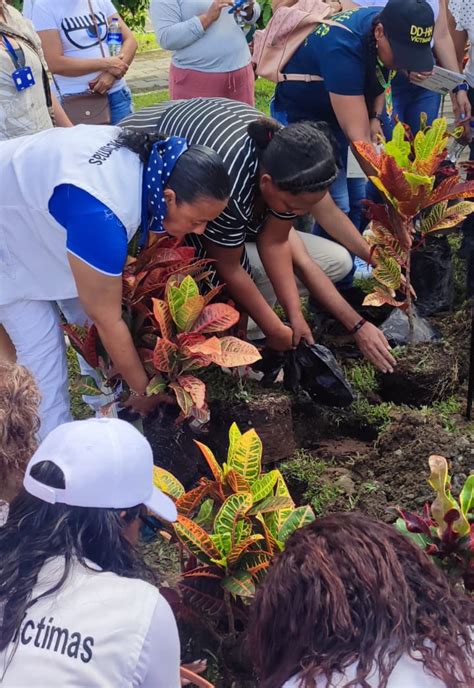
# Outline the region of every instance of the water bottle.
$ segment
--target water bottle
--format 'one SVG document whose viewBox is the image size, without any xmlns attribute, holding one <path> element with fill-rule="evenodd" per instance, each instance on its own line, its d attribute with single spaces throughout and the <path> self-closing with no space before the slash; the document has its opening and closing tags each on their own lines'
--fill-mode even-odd
<svg viewBox="0 0 474 688">
<path fill-rule="evenodd" d="M 109 50 L 110 55 L 113 57 L 119 56 L 121 52 L 122 48 L 123 39 L 122 30 L 120 26 L 119 20 L 116 18 L 112 18 L 108 27 L 107 42 Z"/>
</svg>

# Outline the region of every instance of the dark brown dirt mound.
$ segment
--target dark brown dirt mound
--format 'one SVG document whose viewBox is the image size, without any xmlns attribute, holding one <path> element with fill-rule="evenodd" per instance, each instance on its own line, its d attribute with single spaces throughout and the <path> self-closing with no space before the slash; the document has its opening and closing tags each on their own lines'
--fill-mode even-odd
<svg viewBox="0 0 474 688">
<path fill-rule="evenodd" d="M 414 346 L 405 348 L 398 359 L 395 371 L 391 374 L 381 376 L 380 381 L 379 393 L 383 400 L 418 407 L 429 405 L 436 401 L 446 399 L 457 390 L 459 382 L 459 374 L 458 355 L 453 351 L 451 346 L 446 346 L 442 344 L 418 344 Z"/>
<path fill-rule="evenodd" d="M 315 485 L 313 474 L 307 481 L 304 474 L 290 485 L 299 499 L 311 488 L 316 495 L 331 490 L 332 497 L 325 510 L 333 512 L 340 510 L 360 510 L 382 519 L 392 521 L 395 517 L 389 507 L 398 506 L 410 509 L 420 510 L 426 501 L 432 501 L 433 493 L 427 482 L 429 474 L 428 459 L 431 454 L 444 455 L 449 461 L 454 493 L 458 493 L 466 478 L 474 469 L 474 431 L 462 418 L 458 417 L 458 428 L 461 432 L 455 434 L 445 429 L 434 413 L 414 410 L 400 413 L 381 435 L 375 445 L 352 439 L 323 440 L 310 454 L 316 462 L 322 463 L 323 467 Z"/>
</svg>

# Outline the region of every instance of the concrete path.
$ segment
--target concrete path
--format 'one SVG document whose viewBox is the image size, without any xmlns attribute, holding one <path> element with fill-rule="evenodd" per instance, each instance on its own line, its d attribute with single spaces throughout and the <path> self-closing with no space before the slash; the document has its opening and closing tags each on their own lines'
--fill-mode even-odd
<svg viewBox="0 0 474 688">
<path fill-rule="evenodd" d="M 137 55 L 129 69 L 126 78 L 127 82 L 133 93 L 144 93 L 168 88 L 168 74 L 171 57 L 171 53 L 163 50 L 155 50 Z"/>
</svg>

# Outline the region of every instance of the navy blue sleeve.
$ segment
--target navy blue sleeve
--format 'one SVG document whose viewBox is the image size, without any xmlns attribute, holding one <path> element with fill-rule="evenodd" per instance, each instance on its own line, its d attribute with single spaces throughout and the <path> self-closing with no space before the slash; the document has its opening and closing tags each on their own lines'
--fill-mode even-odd
<svg viewBox="0 0 474 688">
<path fill-rule="evenodd" d="M 127 236 L 125 228 L 115 214 L 105 205 L 89 193 L 71 184 L 64 184 L 55 188 L 48 205 L 49 212 L 66 231 L 66 247 L 69 252 L 96 270 L 110 276 L 121 276 L 127 255 Z"/>
<path fill-rule="evenodd" d="M 367 63 L 367 53 L 360 36 L 350 32 L 342 27 L 332 27 L 320 26 L 316 31 L 322 31 L 323 35 L 320 35 L 320 46 L 325 48 L 319 54 L 320 74 L 323 78 L 326 91 L 332 93 L 342 95 L 363 95 L 365 90 Z"/>
</svg>

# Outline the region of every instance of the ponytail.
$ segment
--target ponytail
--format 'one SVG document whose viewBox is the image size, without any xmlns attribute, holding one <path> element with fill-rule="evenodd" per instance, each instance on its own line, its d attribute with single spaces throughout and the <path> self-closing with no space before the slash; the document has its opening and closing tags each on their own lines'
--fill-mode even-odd
<svg viewBox="0 0 474 688">
<path fill-rule="evenodd" d="M 307 121 L 296 123 L 283 127 L 273 119 L 263 117 L 249 124 L 247 131 L 250 138 L 255 145 L 261 168 L 270 175 L 274 184 L 280 189 L 296 195 L 300 193 L 313 193 L 325 190 L 335 181 L 338 173 L 338 166 L 336 161 L 335 142 L 331 141 L 332 136 L 326 124 Z"/>
</svg>

